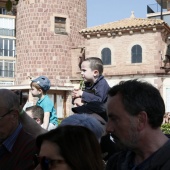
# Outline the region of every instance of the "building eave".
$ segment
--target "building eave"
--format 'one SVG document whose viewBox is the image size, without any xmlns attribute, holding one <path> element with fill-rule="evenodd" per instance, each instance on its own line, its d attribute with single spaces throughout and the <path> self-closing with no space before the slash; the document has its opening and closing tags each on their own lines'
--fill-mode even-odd
<svg viewBox="0 0 170 170">
<path fill-rule="evenodd" d="M 30 85 L 12 85 L 10 86 L 0 86 L 0 89 L 4 89 L 15 90 L 30 90 L 30 88 L 31 90 Z M 74 87 L 72 86 L 51 86 L 50 89 L 50 91 L 58 90 L 59 91 L 68 91 L 73 90 Z"/>
</svg>

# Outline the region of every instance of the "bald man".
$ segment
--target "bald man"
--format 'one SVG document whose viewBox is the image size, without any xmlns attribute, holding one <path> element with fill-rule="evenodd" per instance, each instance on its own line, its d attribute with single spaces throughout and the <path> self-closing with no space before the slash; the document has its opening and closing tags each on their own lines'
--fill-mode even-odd
<svg viewBox="0 0 170 170">
<path fill-rule="evenodd" d="M 20 108 L 19 97 L 13 92 L 9 90 L 5 89 L 0 89 L 0 169 L 5 170 L 27 170 L 34 169 L 33 159 L 35 154 L 37 153 L 37 151 L 34 138 L 28 134 L 23 130 L 22 125 L 19 121 L 19 116 Z"/>
</svg>

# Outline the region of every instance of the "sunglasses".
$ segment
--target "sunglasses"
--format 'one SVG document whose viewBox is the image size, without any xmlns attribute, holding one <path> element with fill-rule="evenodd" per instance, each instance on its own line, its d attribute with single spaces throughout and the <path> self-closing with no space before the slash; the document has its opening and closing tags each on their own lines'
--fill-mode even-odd
<svg viewBox="0 0 170 170">
<path fill-rule="evenodd" d="M 50 170 L 50 168 L 58 166 L 60 164 L 62 164 L 66 162 L 63 160 L 56 160 L 50 159 L 44 156 L 41 157 L 37 155 L 36 154 L 34 158 L 34 162 L 35 168 L 39 163 L 40 165 L 42 170 Z"/>
</svg>

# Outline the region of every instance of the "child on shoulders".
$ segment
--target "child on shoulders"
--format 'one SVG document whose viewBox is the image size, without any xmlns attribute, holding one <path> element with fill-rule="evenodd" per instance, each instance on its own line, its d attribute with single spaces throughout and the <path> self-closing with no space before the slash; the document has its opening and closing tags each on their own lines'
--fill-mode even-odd
<svg viewBox="0 0 170 170">
<path fill-rule="evenodd" d="M 32 81 L 30 85 L 31 86 L 31 90 L 33 97 L 38 97 L 38 100 L 36 104 L 37 105 L 42 107 L 44 111 L 43 128 L 48 130 L 55 129 L 58 125 L 58 121 L 55 108 L 53 103 L 47 94 L 47 92 L 50 88 L 50 82 L 48 78 L 44 76 L 41 76 L 33 80 Z"/>
<path fill-rule="evenodd" d="M 101 59 L 97 57 L 89 57 L 91 58 L 87 58 L 82 62 L 81 67 L 81 74 L 84 81 L 85 88 L 83 89 L 85 90 L 78 89 L 74 89 L 72 93 L 73 103 L 74 105 L 79 106 L 83 105 L 84 103 L 88 103 L 92 101 L 96 101 L 104 103 L 107 101 L 107 93 L 110 88 L 107 82 L 102 74 L 103 72 L 103 63 Z"/>
</svg>

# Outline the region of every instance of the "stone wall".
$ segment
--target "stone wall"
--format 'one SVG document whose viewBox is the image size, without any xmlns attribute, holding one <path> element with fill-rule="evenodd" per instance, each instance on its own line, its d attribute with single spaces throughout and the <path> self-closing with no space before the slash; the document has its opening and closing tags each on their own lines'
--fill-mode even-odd
<svg viewBox="0 0 170 170">
<path fill-rule="evenodd" d="M 150 31 L 148 31 L 144 33 L 134 33 L 133 35 L 125 34 L 121 35 L 123 36 L 108 37 L 104 36 L 99 38 L 95 37 L 91 37 L 91 38 L 86 40 L 86 57 L 95 56 L 101 58 L 101 52 L 103 48 L 110 48 L 111 52 L 111 65 L 105 66 L 104 67 L 104 75 L 107 76 L 117 76 L 136 75 L 140 75 L 162 73 L 165 71 L 160 69 L 162 65 L 161 53 L 163 57 L 164 56 L 166 51 L 166 47 L 167 45 L 161 31 L 156 32 Z M 131 63 L 131 48 L 135 45 L 136 45 L 139 44 L 142 48 L 142 63 Z"/>
</svg>

